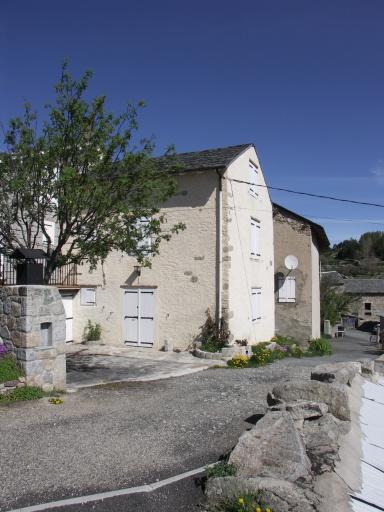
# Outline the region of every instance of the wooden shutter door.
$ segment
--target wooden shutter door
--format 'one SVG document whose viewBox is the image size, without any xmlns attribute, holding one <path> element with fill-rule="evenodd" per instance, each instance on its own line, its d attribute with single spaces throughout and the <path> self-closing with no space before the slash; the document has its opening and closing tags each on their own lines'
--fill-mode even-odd
<svg viewBox="0 0 384 512">
<path fill-rule="evenodd" d="M 124 290 L 124 320 L 125 342 L 136 346 L 139 342 L 139 290 Z"/>
</svg>

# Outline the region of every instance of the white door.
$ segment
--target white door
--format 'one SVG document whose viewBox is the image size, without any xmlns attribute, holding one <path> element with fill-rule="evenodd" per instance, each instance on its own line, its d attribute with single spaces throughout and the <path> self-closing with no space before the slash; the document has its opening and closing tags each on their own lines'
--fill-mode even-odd
<svg viewBox="0 0 384 512">
<path fill-rule="evenodd" d="M 146 288 L 140 288 L 136 289 L 125 289 L 123 306 L 124 310 L 124 340 L 128 345 L 137 346 L 149 347 L 153 346 L 154 338 L 154 289 Z"/>
<path fill-rule="evenodd" d="M 66 320 L 66 342 L 74 341 L 73 340 L 73 294 L 65 293 L 62 294 L 62 299 L 64 307 Z"/>
</svg>

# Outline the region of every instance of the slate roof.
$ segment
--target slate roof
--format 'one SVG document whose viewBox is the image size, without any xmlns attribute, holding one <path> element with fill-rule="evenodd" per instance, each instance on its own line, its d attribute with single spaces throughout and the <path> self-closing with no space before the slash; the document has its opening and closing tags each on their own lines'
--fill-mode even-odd
<svg viewBox="0 0 384 512">
<path fill-rule="evenodd" d="M 346 279 L 344 283 L 344 289 L 346 293 L 359 294 L 384 294 L 384 279 Z"/>
<path fill-rule="evenodd" d="M 242 144 L 240 145 L 210 149 L 200 151 L 183 153 L 178 153 L 172 157 L 159 157 L 155 159 L 161 166 L 165 165 L 171 161 L 180 166 L 180 170 L 184 171 L 193 170 L 201 170 L 221 168 L 225 168 L 239 155 L 248 148 L 253 146 L 253 144 Z"/>
<path fill-rule="evenodd" d="M 333 286 L 342 285 L 345 283 L 346 277 L 336 271 L 322 271 L 321 274 L 321 279 L 326 282 Z"/>
<path fill-rule="evenodd" d="M 325 231 L 322 226 L 282 206 L 276 203 L 273 203 L 273 208 L 274 212 L 279 211 L 283 215 L 288 216 L 292 216 L 300 221 L 310 225 L 312 232 L 316 238 L 318 242 L 320 250 L 325 250 L 329 247 L 330 243 Z"/>
</svg>

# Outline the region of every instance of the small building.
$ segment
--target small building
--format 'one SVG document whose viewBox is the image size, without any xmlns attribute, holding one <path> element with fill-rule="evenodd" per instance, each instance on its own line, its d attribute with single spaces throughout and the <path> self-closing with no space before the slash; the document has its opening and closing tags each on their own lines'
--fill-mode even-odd
<svg viewBox="0 0 384 512">
<path fill-rule="evenodd" d="M 314 338 L 319 338 L 321 333 L 320 308 L 320 252 L 329 247 L 329 241 L 323 227 L 277 204 L 273 204 L 274 238 L 275 272 L 275 306 L 276 334 L 292 336 L 302 343 Z M 290 265 L 290 260 L 295 261 L 294 265 Z"/>
<path fill-rule="evenodd" d="M 351 307 L 353 315 L 357 317 L 358 325 L 360 325 L 365 322 L 380 321 L 380 313 L 384 311 L 384 279 L 353 278 L 344 280 L 343 289 L 344 292 L 355 296 L 357 300 Z"/>
</svg>

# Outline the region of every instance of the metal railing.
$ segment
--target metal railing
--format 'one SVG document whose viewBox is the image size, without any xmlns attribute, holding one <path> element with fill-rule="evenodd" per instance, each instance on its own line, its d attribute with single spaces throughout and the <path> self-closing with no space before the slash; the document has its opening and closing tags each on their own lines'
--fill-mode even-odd
<svg viewBox="0 0 384 512">
<path fill-rule="evenodd" d="M 67 264 L 56 269 L 53 273 L 49 281 L 49 285 L 60 286 L 77 286 L 77 264 Z M 0 286 L 16 285 L 16 267 L 17 263 L 15 259 L 10 259 L 8 256 L 0 253 Z M 36 263 L 42 263 L 45 268 L 46 262 L 45 260 L 35 259 Z"/>
</svg>

